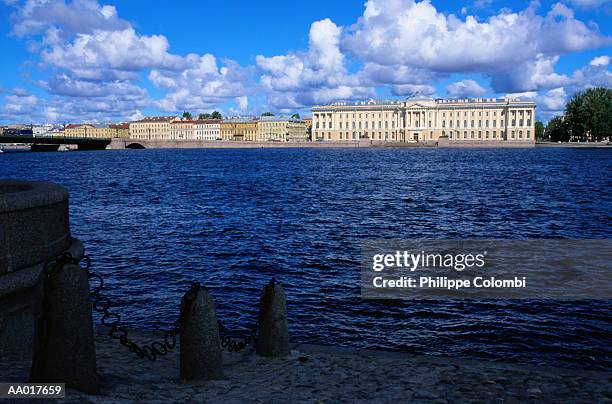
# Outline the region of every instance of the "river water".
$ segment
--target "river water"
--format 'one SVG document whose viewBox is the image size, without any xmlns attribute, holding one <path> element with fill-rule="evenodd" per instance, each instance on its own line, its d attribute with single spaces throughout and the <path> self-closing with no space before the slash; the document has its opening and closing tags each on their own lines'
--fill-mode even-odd
<svg viewBox="0 0 612 404">
<path fill-rule="evenodd" d="M 191 281 L 196 280 L 207 286 L 216 300 L 218 316 L 230 327 L 248 326 L 254 321 L 260 289 L 274 276 L 287 288 L 291 339 L 303 342 L 406 351 L 418 353 L 604 369 L 612 369 L 612 301 L 368 301 L 360 299 L 360 242 L 367 239 L 552 238 L 606 239 L 612 237 L 612 149 L 537 149 L 521 150 L 369 149 L 246 149 L 146 150 L 46 153 L 6 153 L 0 155 L 0 177 L 55 181 L 70 189 L 71 225 L 73 234 L 84 242 L 96 269 L 105 277 L 109 295 L 128 326 L 143 328 L 166 327 L 176 319 L 178 302 Z"/>
</svg>

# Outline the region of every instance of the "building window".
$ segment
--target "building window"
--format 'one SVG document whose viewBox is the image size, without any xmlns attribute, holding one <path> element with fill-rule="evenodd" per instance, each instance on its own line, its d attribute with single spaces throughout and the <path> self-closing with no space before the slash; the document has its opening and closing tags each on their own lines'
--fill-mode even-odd
<svg viewBox="0 0 612 404">
<path fill-rule="evenodd" d="M 527 130 L 526 133 L 526 139 L 530 139 L 530 130 Z"/>
<path fill-rule="evenodd" d="M 467 128 L 467 120 L 464 120 L 464 128 Z"/>
<path fill-rule="evenodd" d="M 523 138 L 522 130 L 521 129 L 518 133 L 518 138 L 521 139 Z"/>
<path fill-rule="evenodd" d="M 482 131 L 478 131 L 478 139 L 482 139 Z"/>
<path fill-rule="evenodd" d="M 474 131 L 471 131 L 470 135 L 470 139 L 474 139 Z"/>
<path fill-rule="evenodd" d="M 463 138 L 466 139 L 467 139 L 467 131 L 464 131 L 464 135 Z"/>
<path fill-rule="evenodd" d="M 489 131 L 486 131 L 485 134 L 485 139 L 489 139 Z"/>
<path fill-rule="evenodd" d="M 527 126 L 531 126 L 531 119 L 527 119 Z"/>
<path fill-rule="evenodd" d="M 471 120 L 471 128 L 474 128 L 474 120 Z"/>
</svg>

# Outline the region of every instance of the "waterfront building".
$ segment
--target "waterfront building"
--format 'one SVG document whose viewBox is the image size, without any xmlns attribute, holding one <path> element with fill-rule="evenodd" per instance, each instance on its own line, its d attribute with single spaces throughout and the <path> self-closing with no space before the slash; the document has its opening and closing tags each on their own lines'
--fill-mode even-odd
<svg viewBox="0 0 612 404">
<path fill-rule="evenodd" d="M 535 142 L 535 103 L 511 98 L 479 98 L 475 99 L 452 99 L 389 101 L 339 102 L 324 106 L 313 107 L 313 140 L 324 141 L 352 141 L 363 139 L 386 142 L 438 142 L 441 137 L 452 143 L 485 142 Z"/>
<path fill-rule="evenodd" d="M 215 119 L 206 119 L 204 120 L 196 120 L 194 123 L 195 138 L 198 140 L 211 141 L 221 140 L 221 120 Z"/>
<path fill-rule="evenodd" d="M 305 117 L 303 118 L 302 118 L 305 124 L 308 137 L 309 140 L 312 140 L 312 117 Z"/>
<path fill-rule="evenodd" d="M 107 125 L 89 124 L 70 124 L 65 127 L 64 132 L 64 137 L 75 138 L 104 138 L 123 137 L 127 137 L 128 128 L 128 124 L 125 123 L 121 124 L 111 124 Z"/>
<path fill-rule="evenodd" d="M 306 127 L 303 121 L 286 117 L 265 116 L 260 118 L 257 127 L 257 141 L 307 141 Z"/>
<path fill-rule="evenodd" d="M 255 141 L 257 138 L 257 132 L 258 122 L 257 118 L 231 118 L 222 121 L 220 125 L 221 137 L 223 141 Z"/>
<path fill-rule="evenodd" d="M 109 124 L 109 128 L 111 131 L 112 137 L 119 138 L 128 138 L 129 136 L 129 123 L 120 123 L 118 124 Z"/>
<path fill-rule="evenodd" d="M 188 120 L 177 120 L 179 119 L 171 121 L 169 125 L 170 135 L 170 140 L 195 140 L 194 121 Z"/>
<path fill-rule="evenodd" d="M 33 136 L 36 137 L 45 137 L 50 136 L 51 132 L 54 128 L 54 125 L 48 124 L 44 124 L 42 125 L 33 125 L 32 128 Z"/>
<path fill-rule="evenodd" d="M 170 140 L 170 123 L 178 118 L 174 116 L 163 116 L 159 117 L 146 117 L 138 121 L 130 122 L 129 127 L 129 137 L 133 139 L 148 140 Z"/>
</svg>

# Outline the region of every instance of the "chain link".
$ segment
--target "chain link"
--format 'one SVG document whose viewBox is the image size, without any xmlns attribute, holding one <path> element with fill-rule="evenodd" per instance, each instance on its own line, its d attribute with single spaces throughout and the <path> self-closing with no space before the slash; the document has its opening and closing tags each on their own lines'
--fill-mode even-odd
<svg viewBox="0 0 612 404">
<path fill-rule="evenodd" d="M 202 286 L 197 282 L 192 283 L 190 287 L 181 300 L 180 313 L 172 328 L 164 332 L 163 340 L 143 345 L 138 344 L 129 338 L 127 329 L 121 325 L 121 316 L 111 310 L 111 300 L 102 294 L 105 284 L 101 275 L 91 270 L 91 257 L 83 256 L 80 260 L 73 257 L 68 251 L 45 262 L 43 271 L 44 283 L 43 311 L 39 320 L 40 339 L 43 344 L 38 348 L 43 351 L 47 345 L 49 329 L 48 300 L 50 279 L 60 273 L 66 264 L 79 265 L 86 273 L 89 280 L 95 283 L 90 292 L 93 310 L 101 314 L 101 324 L 109 329 L 108 335 L 119 342 L 139 357 L 155 361 L 159 356 L 163 356 L 176 347 L 177 341 L 177 334 L 179 334 L 192 303 L 196 298 Z M 246 336 L 229 330 L 218 320 L 219 335 L 222 348 L 230 352 L 237 352 L 243 350 L 256 340 L 258 331 L 258 322 L 249 330 Z"/>
<path fill-rule="evenodd" d="M 258 322 L 255 323 L 253 327 L 249 330 L 247 335 L 241 335 L 236 332 L 232 332 L 226 328 L 220 320 L 218 322 L 219 335 L 221 344 L 221 347 L 225 349 L 229 352 L 238 352 L 243 350 L 253 342 L 257 339 L 258 331 Z"/>
</svg>

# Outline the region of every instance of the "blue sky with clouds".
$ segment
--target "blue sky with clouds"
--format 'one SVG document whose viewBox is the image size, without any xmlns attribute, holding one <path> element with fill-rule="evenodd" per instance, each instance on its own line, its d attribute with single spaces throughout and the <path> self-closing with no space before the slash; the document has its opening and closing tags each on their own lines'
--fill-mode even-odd
<svg viewBox="0 0 612 404">
<path fill-rule="evenodd" d="M 310 0 L 307 4 L 277 1 L 204 1 L 30 0 L 0 0 L 0 43 L 4 57 L 0 67 L 0 122 L 31 122 L 120 121 L 155 114 L 174 115 L 186 110 L 196 113 L 219 109 L 226 115 L 257 115 L 265 111 L 308 114 L 309 106 L 341 100 L 358 100 L 372 98 L 518 96 L 534 99 L 538 105 L 538 117 L 544 121 L 561 112 L 567 99 L 575 92 L 593 86 L 612 87 L 612 0 L 509 1 L 475 0 L 466 2 L 397 0 L 341 1 Z"/>
</svg>

